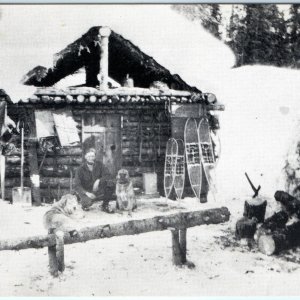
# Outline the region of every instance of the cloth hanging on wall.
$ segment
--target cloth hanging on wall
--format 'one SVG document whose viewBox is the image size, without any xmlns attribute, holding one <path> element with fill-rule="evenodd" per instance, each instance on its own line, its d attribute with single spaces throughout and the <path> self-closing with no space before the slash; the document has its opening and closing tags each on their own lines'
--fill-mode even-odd
<svg viewBox="0 0 300 300">
<path fill-rule="evenodd" d="M 67 146 L 71 146 L 80 142 L 80 140 L 77 127 L 76 128 L 76 123 L 74 120 L 72 112 L 68 109 L 64 109 L 58 110 L 53 111 L 44 109 L 45 110 L 36 110 L 35 113 L 36 124 L 37 138 L 41 139 L 49 137 L 57 136 L 62 147 Z"/>
<path fill-rule="evenodd" d="M 52 113 L 54 121 L 55 129 L 57 133 L 61 146 L 70 146 L 74 144 L 76 144 L 80 142 L 80 138 L 78 132 L 78 130 L 76 126 L 76 122 L 74 120 L 73 115 L 71 111 L 66 109 L 61 109 L 63 110 L 58 110 Z"/>
<path fill-rule="evenodd" d="M 52 114 L 53 113 L 49 110 L 37 110 L 33 113 L 35 113 L 36 127 L 36 131 L 37 137 L 38 139 L 47 137 L 51 136 L 55 136 L 54 126 L 54 122 Z"/>
</svg>

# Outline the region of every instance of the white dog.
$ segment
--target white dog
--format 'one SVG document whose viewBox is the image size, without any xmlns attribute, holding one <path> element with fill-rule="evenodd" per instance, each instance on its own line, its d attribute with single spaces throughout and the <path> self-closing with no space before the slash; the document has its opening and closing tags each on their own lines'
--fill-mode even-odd
<svg viewBox="0 0 300 300">
<path fill-rule="evenodd" d="M 78 219 L 83 217 L 83 212 L 78 202 L 76 195 L 66 194 L 56 203 L 52 207 L 49 211 L 46 212 L 43 218 L 44 226 L 48 230 L 52 229 L 55 231 L 60 230 L 70 232 L 76 232 L 79 227 Z M 77 218 L 77 223 L 76 221 Z"/>
</svg>

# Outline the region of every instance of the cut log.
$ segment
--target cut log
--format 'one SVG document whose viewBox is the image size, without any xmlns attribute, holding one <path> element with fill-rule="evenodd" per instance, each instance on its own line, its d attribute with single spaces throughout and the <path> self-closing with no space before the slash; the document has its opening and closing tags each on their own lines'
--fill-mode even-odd
<svg viewBox="0 0 300 300">
<path fill-rule="evenodd" d="M 82 150 L 80 146 L 74 146 L 70 147 L 64 147 L 59 149 L 56 153 L 50 152 L 47 153 L 47 157 L 60 156 L 81 156 L 82 154 Z M 43 156 L 44 154 L 39 148 L 38 150 L 38 154 L 39 158 Z"/>
<path fill-rule="evenodd" d="M 280 211 L 274 214 L 270 217 L 266 219 L 262 226 L 263 227 L 266 229 L 268 229 L 271 231 L 273 231 L 279 228 L 284 228 L 288 220 L 288 214 L 284 211 Z"/>
<path fill-rule="evenodd" d="M 255 239 L 257 240 L 259 239 L 261 235 L 265 235 L 270 234 L 274 231 L 278 229 L 284 228 L 286 224 L 288 221 L 288 214 L 284 211 L 279 211 L 267 219 L 265 221 L 262 225 L 262 226 L 257 229 L 256 235 Z"/>
<path fill-rule="evenodd" d="M 257 198 L 250 199 L 245 201 L 244 208 L 244 217 L 251 219 L 255 217 L 257 219 L 258 223 L 260 223 L 264 222 L 265 213 L 267 204 L 267 200 L 263 200 L 257 197 Z"/>
<path fill-rule="evenodd" d="M 292 224 L 282 229 L 277 230 L 269 235 L 261 235 L 258 240 L 258 247 L 261 252 L 267 255 L 277 254 L 281 252 L 280 251 L 289 249 L 296 246 L 300 246 L 300 221 Z"/>
<path fill-rule="evenodd" d="M 7 165 L 6 168 L 6 178 L 14 178 L 14 177 L 18 178 L 20 177 L 20 173 L 21 169 L 20 166 L 14 165 L 16 166 Z M 29 170 L 29 166 L 24 166 L 24 176 L 26 177 L 30 177 Z"/>
<path fill-rule="evenodd" d="M 275 200 L 281 203 L 283 207 L 289 215 L 296 214 L 299 219 L 300 215 L 300 201 L 294 197 L 283 191 L 276 191 L 276 192 L 274 196 Z"/>
<path fill-rule="evenodd" d="M 41 179 L 41 188 L 45 188 L 49 186 L 52 187 L 58 187 L 59 184 L 61 188 L 69 188 L 70 186 L 70 178 L 62 178 L 48 177 L 44 177 L 42 178 Z"/>
<path fill-rule="evenodd" d="M 230 213 L 226 207 L 218 208 L 173 214 L 168 215 L 158 216 L 152 218 L 137 220 L 133 220 L 121 223 L 115 223 L 84 228 L 78 231 L 78 235 L 72 237 L 67 233 L 65 233 L 64 242 L 66 244 L 84 242 L 95 239 L 109 238 L 115 236 L 132 235 L 149 232 L 167 230 L 170 228 L 181 229 L 202 225 L 217 224 L 225 222 L 229 220 Z M 0 250 L 18 250 L 32 248 L 48 247 L 56 244 L 54 235 L 47 235 L 45 236 L 35 236 L 27 238 L 23 238 L 12 240 L 0 240 Z"/>
<path fill-rule="evenodd" d="M 246 217 L 242 217 L 244 218 L 239 219 L 236 224 L 236 232 L 235 232 L 237 239 L 247 238 L 248 239 L 253 239 L 256 229 L 257 224 L 257 220 L 255 219 L 250 219 Z"/>
<path fill-rule="evenodd" d="M 14 177 L 16 178 L 6 178 L 5 182 L 5 186 L 6 188 L 10 188 L 20 186 L 20 178 L 18 177 Z M 25 178 L 24 179 L 24 185 L 29 187 L 31 183 L 30 178 L 31 177 L 27 177 Z"/>
<path fill-rule="evenodd" d="M 76 167 L 73 168 L 73 167 L 69 165 L 70 166 L 65 165 L 63 169 L 57 169 L 51 166 L 43 166 L 43 167 L 40 172 L 41 176 L 44 177 L 54 177 L 58 178 L 62 177 L 66 177 L 70 176 L 70 171 L 72 171 L 75 175 L 75 171 Z"/>
<path fill-rule="evenodd" d="M 72 165 L 77 166 L 81 164 L 82 160 L 83 159 L 79 156 L 74 156 L 70 157 L 66 156 L 67 157 L 59 157 L 55 158 L 51 157 L 46 157 L 43 163 L 43 166 L 66 165 Z"/>
</svg>

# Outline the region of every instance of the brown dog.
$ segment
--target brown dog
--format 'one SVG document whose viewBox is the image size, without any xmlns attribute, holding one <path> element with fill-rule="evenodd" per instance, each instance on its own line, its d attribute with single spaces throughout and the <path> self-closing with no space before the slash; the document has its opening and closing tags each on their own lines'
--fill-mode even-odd
<svg viewBox="0 0 300 300">
<path fill-rule="evenodd" d="M 128 171 L 126 169 L 122 169 L 118 171 L 116 185 L 117 207 L 117 209 L 122 210 L 126 210 L 131 217 L 131 215 L 133 210 L 137 209 L 137 204 L 132 182 L 130 179 Z"/>
<path fill-rule="evenodd" d="M 47 229 L 59 230 L 71 232 L 72 231 L 76 231 L 78 228 L 78 224 L 75 220 L 83 217 L 83 213 L 81 208 L 78 202 L 76 195 L 68 194 L 62 196 L 60 200 L 54 204 L 50 210 L 46 212 L 43 218 L 44 226 Z"/>
</svg>

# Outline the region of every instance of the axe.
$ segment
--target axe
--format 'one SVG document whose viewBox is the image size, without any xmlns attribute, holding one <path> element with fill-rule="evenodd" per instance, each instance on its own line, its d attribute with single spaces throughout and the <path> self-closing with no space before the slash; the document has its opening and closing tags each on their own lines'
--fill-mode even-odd
<svg viewBox="0 0 300 300">
<path fill-rule="evenodd" d="M 255 187 L 248 176 L 248 175 L 245 171 L 245 175 L 251 187 L 254 192 L 254 194 L 252 198 L 258 197 L 257 196 L 259 191 L 261 187 L 260 184 L 256 189 Z"/>
</svg>

